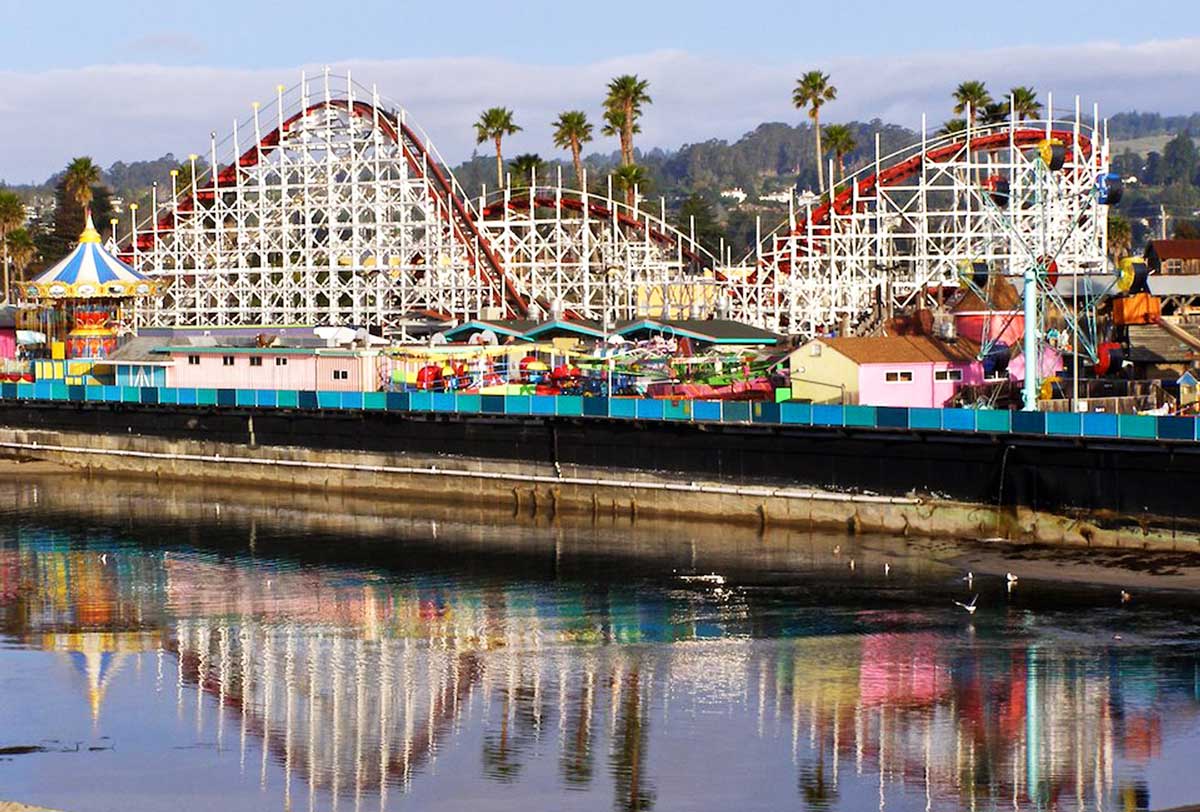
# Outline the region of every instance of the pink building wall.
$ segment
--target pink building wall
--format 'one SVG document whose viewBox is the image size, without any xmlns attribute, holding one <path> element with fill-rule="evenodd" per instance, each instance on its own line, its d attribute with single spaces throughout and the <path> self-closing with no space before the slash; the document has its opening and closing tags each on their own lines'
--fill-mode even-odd
<svg viewBox="0 0 1200 812">
<path fill-rule="evenodd" d="M 167 386 L 182 388 L 208 388 L 355 391 L 376 391 L 379 387 L 375 375 L 376 355 L 363 356 L 350 354 L 318 355 L 311 353 L 271 353 L 267 351 L 252 353 L 235 349 L 222 349 L 218 351 L 190 352 L 184 349 L 170 352 L 173 364 L 167 368 Z M 250 358 L 262 358 L 261 366 L 251 366 Z M 345 371 L 347 378 L 335 377 L 334 371 Z M 226 356 L 234 358 L 232 366 L 223 363 Z M 198 363 L 189 363 L 189 356 L 198 358 Z M 277 359 L 285 359 L 286 363 L 277 363 Z"/>
<path fill-rule="evenodd" d="M 866 405 L 908 407 L 941 407 L 954 396 L 960 386 L 964 384 L 977 384 L 983 381 L 983 368 L 979 361 L 967 363 L 927 362 L 860 364 L 858 372 L 858 403 Z M 961 369 L 962 381 L 939 381 L 935 379 L 935 371 Z M 912 372 L 912 382 L 887 382 L 886 377 L 888 372 Z"/>
<path fill-rule="evenodd" d="M 0 358 L 5 359 L 14 359 L 16 356 L 16 332 L 15 328 L 0 328 Z"/>
</svg>

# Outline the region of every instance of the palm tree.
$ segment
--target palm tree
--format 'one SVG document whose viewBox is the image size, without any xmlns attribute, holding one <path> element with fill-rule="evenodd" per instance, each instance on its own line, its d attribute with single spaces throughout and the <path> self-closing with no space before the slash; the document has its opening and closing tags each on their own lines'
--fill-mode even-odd
<svg viewBox="0 0 1200 812">
<path fill-rule="evenodd" d="M 844 159 L 846 155 L 854 151 L 858 145 L 849 126 L 844 124 L 833 124 L 824 128 L 825 150 L 834 154 L 838 172 L 840 178 L 845 179 L 845 168 Z M 835 181 L 831 177 L 831 184 Z"/>
<path fill-rule="evenodd" d="M 574 110 L 561 113 L 554 123 L 553 141 L 556 147 L 570 150 L 576 175 L 577 183 L 581 192 L 585 192 L 583 170 L 581 159 L 581 146 L 592 140 L 593 126 L 587 119 L 587 114 L 583 111 Z"/>
<path fill-rule="evenodd" d="M 648 175 L 644 167 L 636 164 L 626 164 L 617 168 L 612 174 L 615 185 L 624 191 L 626 204 L 632 208 L 635 204 L 635 195 L 637 190 L 644 191 L 648 180 Z"/>
<path fill-rule="evenodd" d="M 33 239 L 25 228 L 16 228 L 7 234 L 5 241 L 5 250 L 7 257 L 11 264 L 15 279 L 23 280 L 25 271 L 36 256 L 37 248 Z M 10 282 L 6 271 L 5 278 L 5 291 L 7 296 Z"/>
<path fill-rule="evenodd" d="M 652 103 L 652 99 L 647 93 L 649 82 L 631 74 L 614 77 L 608 84 L 608 94 L 604 103 L 605 110 L 620 116 L 613 118 L 613 123 L 619 123 L 622 159 L 623 165 L 632 165 L 634 161 L 633 139 L 637 118 L 641 115 L 643 105 Z"/>
<path fill-rule="evenodd" d="M 1027 86 L 1019 86 L 1011 89 L 1010 94 L 1012 106 L 1019 120 L 1033 119 L 1039 117 L 1041 113 L 1042 105 L 1037 99 L 1036 90 Z"/>
<path fill-rule="evenodd" d="M 985 105 L 980 112 L 979 118 L 981 123 L 987 125 L 1001 124 L 1007 121 L 1010 116 L 1010 108 L 1007 102 L 993 102 Z"/>
<path fill-rule="evenodd" d="M 4 301 L 8 302 L 9 282 L 9 249 L 8 236 L 15 230 L 21 228 L 25 221 L 25 212 L 23 200 L 15 193 L 8 190 L 0 190 L 0 250 L 0 262 L 3 268 L 3 291 Z"/>
<path fill-rule="evenodd" d="M 536 153 L 526 153 L 518 155 L 511 160 L 509 166 L 514 178 L 513 185 L 518 188 L 528 188 L 532 177 L 543 168 L 545 162 Z"/>
<path fill-rule="evenodd" d="M 512 111 L 503 107 L 492 107 L 482 112 L 478 121 L 475 125 L 477 140 L 477 144 L 482 144 L 490 140 L 494 142 L 496 155 L 497 187 L 502 189 L 504 185 L 502 147 L 502 141 L 504 137 L 509 136 L 521 131 L 521 127 L 515 124 Z"/>
<path fill-rule="evenodd" d="M 986 106 L 992 102 L 992 98 L 987 90 L 984 82 L 976 80 L 962 82 L 952 94 L 956 102 L 953 111 L 956 115 L 967 114 L 967 117 L 981 120 Z"/>
<path fill-rule="evenodd" d="M 967 121 L 963 118 L 952 118 L 944 123 L 938 133 L 940 135 L 951 135 L 963 132 L 967 129 Z"/>
<path fill-rule="evenodd" d="M 101 168 L 94 163 L 90 157 L 83 156 L 73 159 L 65 170 L 64 181 L 64 188 L 69 198 L 86 211 L 89 207 L 93 198 L 93 187 L 100 183 L 101 175 Z"/>
<path fill-rule="evenodd" d="M 837 89 L 829 83 L 829 75 L 817 70 L 807 72 L 797 80 L 792 99 L 796 109 L 801 110 L 808 108 L 808 115 L 812 120 L 816 138 L 816 151 L 819 191 L 823 190 L 825 185 L 823 170 L 823 153 L 821 141 L 820 108 L 826 103 L 836 99 Z"/>
<path fill-rule="evenodd" d="M 1132 244 L 1132 230 L 1129 221 L 1119 215 L 1113 214 L 1108 217 L 1107 226 L 1107 232 L 1108 250 L 1115 266 L 1127 254 Z"/>
</svg>

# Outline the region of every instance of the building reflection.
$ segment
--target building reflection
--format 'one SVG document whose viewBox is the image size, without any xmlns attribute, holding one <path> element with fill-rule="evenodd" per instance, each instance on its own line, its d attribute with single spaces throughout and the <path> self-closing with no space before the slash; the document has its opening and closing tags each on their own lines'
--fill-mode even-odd
<svg viewBox="0 0 1200 812">
<path fill-rule="evenodd" d="M 871 786 L 880 803 L 923 796 L 926 808 L 1138 808 L 1147 795 L 1140 776 L 1162 750 L 1165 737 L 1194 725 L 1200 708 L 1194 655 L 1157 655 L 1113 645 L 1071 649 L 1010 624 L 981 628 L 970 643 L 935 632 L 874 631 L 860 620 L 842 631 L 826 622 L 806 635 L 802 626 L 764 640 L 747 597 L 701 588 L 640 590 L 620 585 L 483 581 L 227 558 L 200 552 L 137 552 L 95 541 L 75 548 L 67 538 L 34 532 L 0 548 L 0 619 L 5 636 L 24 645 L 64 652 L 84 676 L 92 718 L 101 719 L 107 688 L 129 674 L 128 661 L 156 655 L 174 663 L 176 703 L 201 736 L 214 735 L 219 750 L 236 747 L 247 773 L 282 770 L 286 807 L 380 808 L 434 774 L 431 766 L 444 754 L 473 741 L 485 781 L 522 783 L 534 761 L 552 757 L 562 788 L 609 792 L 618 811 L 671 807 L 664 768 L 683 734 L 672 730 L 674 713 L 736 712 L 752 722 L 743 733 L 771 743 L 790 771 L 799 803 L 811 809 L 836 808 L 852 785 Z"/>
</svg>

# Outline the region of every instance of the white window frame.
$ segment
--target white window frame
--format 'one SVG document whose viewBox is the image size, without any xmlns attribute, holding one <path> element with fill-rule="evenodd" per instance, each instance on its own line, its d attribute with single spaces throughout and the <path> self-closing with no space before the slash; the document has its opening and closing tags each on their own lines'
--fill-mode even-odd
<svg viewBox="0 0 1200 812">
<path fill-rule="evenodd" d="M 955 368 L 949 368 L 935 371 L 935 382 L 961 382 L 963 379 L 963 373 L 961 369 Z"/>
<path fill-rule="evenodd" d="M 913 370 L 897 370 L 885 371 L 885 383 L 894 385 L 907 384 L 912 383 L 915 378 Z M 892 376 L 897 376 L 893 380 Z M 907 375 L 907 379 L 903 378 Z"/>
</svg>

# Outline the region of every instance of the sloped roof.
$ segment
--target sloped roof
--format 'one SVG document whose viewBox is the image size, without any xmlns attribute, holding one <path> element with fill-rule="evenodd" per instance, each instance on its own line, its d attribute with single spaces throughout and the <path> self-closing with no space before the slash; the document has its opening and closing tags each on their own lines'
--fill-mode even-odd
<svg viewBox="0 0 1200 812">
<path fill-rule="evenodd" d="M 469 337 L 471 334 L 489 329 L 498 336 L 515 337 L 525 339 L 525 333 L 536 325 L 536 321 L 524 319 L 491 320 L 475 319 L 445 331 L 446 339 L 453 341 Z"/>
<path fill-rule="evenodd" d="M 783 337 L 775 333 L 729 319 L 689 319 L 671 320 L 643 318 L 618 327 L 615 332 L 623 336 L 642 331 L 646 331 L 724 344 L 774 344 L 780 341 Z"/>
<path fill-rule="evenodd" d="M 1154 325 L 1130 325 L 1128 329 L 1130 349 L 1130 360 L 1136 362 L 1163 363 L 1183 363 L 1196 358 L 1196 351 L 1180 340 Z M 1189 325 L 1178 325 L 1192 335 L 1200 337 L 1200 327 Z"/>
<path fill-rule="evenodd" d="M 976 360 L 980 348 L 978 344 L 965 338 L 950 342 L 924 336 L 881 336 L 877 337 L 851 337 L 818 339 L 823 343 L 858 364 L 883 363 L 967 363 Z"/>
<path fill-rule="evenodd" d="M 1148 243 L 1145 254 L 1147 258 L 1156 257 L 1159 261 L 1176 259 L 1183 260 L 1193 260 L 1200 259 L 1200 239 L 1170 239 L 1166 240 L 1153 240 Z"/>
</svg>

